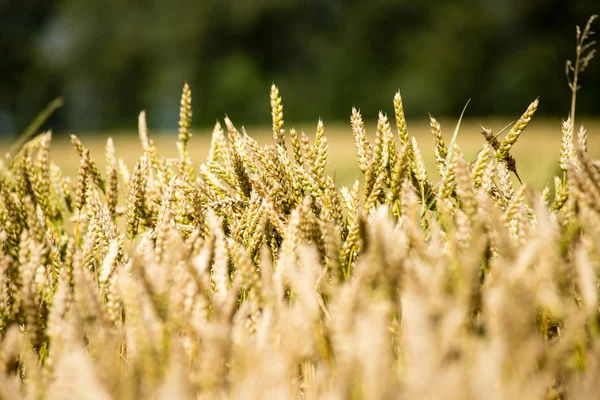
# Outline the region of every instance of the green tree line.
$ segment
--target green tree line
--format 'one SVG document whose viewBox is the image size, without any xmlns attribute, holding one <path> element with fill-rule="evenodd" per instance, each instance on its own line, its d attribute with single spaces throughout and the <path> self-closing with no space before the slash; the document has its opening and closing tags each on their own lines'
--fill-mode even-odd
<svg viewBox="0 0 600 400">
<path fill-rule="evenodd" d="M 177 101 L 183 83 L 187 81 L 194 91 L 194 124 L 208 125 L 226 113 L 239 124 L 267 124 L 269 85 L 275 81 L 285 97 L 288 114 L 293 120 L 346 119 L 353 104 L 361 108 L 365 115 L 375 116 L 378 109 L 389 109 L 389 98 L 399 88 L 402 92 L 408 117 L 432 113 L 436 115 L 457 115 L 470 98 L 469 114 L 478 116 L 516 114 L 533 99 L 540 96 L 540 114 L 565 116 L 568 111 L 568 89 L 564 73 L 564 62 L 574 54 L 575 25 L 584 24 L 590 14 L 600 12 L 597 0 L 432 0 L 426 1 L 382 0 L 205 0 L 193 2 L 181 0 L 105 0 L 97 1 L 73 0 L 0 0 L 0 135 L 20 132 L 53 97 L 64 96 L 65 104 L 47 123 L 58 129 L 94 131 L 135 127 L 137 111 L 147 109 L 150 126 L 160 129 L 175 127 L 178 116 Z M 599 114 L 600 63 L 592 63 L 584 75 L 578 106 L 581 114 Z"/>
</svg>

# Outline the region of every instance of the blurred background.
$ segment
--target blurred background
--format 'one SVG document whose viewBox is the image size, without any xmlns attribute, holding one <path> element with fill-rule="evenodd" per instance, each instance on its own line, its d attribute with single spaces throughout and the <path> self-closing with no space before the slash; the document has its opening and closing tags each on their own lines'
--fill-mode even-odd
<svg viewBox="0 0 600 400">
<path fill-rule="evenodd" d="M 398 87 L 402 91 L 407 117 L 457 116 L 470 98 L 469 115 L 481 117 L 510 115 L 514 119 L 522 113 L 530 101 L 540 96 L 539 115 L 566 117 L 571 99 L 564 72 L 565 59 L 574 57 L 575 25 L 583 25 L 591 14 L 600 12 L 599 0 L 369 0 L 190 0 L 98 0 L 0 0 L 0 135 L 14 136 L 21 132 L 52 99 L 62 96 L 66 102 L 45 125 L 57 131 L 96 132 L 124 129 L 135 130 L 138 112 L 146 109 L 151 129 L 176 129 L 178 116 L 178 101 L 183 83 L 188 81 L 193 91 L 194 126 L 209 126 L 227 113 L 234 122 L 247 125 L 270 125 L 269 90 L 272 81 L 281 87 L 287 119 L 313 122 L 320 116 L 326 121 L 347 121 L 353 104 L 361 108 L 365 116 L 375 118 L 379 109 L 391 110 L 391 100 Z M 600 115 L 600 62 L 594 59 L 583 77 L 583 87 L 578 96 L 578 115 Z"/>
</svg>

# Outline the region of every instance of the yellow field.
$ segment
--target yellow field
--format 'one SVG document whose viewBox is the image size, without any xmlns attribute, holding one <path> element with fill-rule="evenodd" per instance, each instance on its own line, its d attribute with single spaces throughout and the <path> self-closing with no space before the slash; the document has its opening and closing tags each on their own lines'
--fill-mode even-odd
<svg viewBox="0 0 600 400">
<path fill-rule="evenodd" d="M 553 175 L 558 174 L 558 159 L 561 137 L 561 122 L 559 118 L 554 119 L 538 120 L 534 118 L 511 151 L 517 162 L 517 168 L 522 179 L 531 188 L 541 190 L 551 180 Z M 329 124 L 325 123 L 325 130 L 329 145 L 328 169 L 332 174 L 335 170 L 336 181 L 341 185 L 350 186 L 360 175 L 356 163 L 354 142 L 349 123 L 339 123 Z M 485 141 L 480 133 L 479 123 L 492 128 L 496 134 L 509 123 L 511 119 L 496 119 L 494 120 L 471 120 L 463 121 L 458 138 L 458 142 L 468 161 L 472 159 Z M 427 119 L 408 123 L 408 132 L 417 138 L 428 168 L 429 178 L 435 182 L 439 180 L 433 158 L 433 143 Z M 74 176 L 80 159 L 66 135 L 53 140 L 51 158 L 70 176 Z M 113 132 L 111 135 L 114 139 L 118 157 L 123 159 L 128 166 L 132 167 L 142 152 L 135 132 Z M 196 130 L 189 144 L 192 160 L 199 164 L 207 156 L 210 143 L 210 129 Z M 104 167 L 104 147 L 108 134 L 80 134 L 80 138 L 90 150 L 92 156 L 100 166 Z M 156 141 L 160 154 L 167 157 L 176 157 L 176 132 L 151 132 L 150 136 Z M 600 157 L 600 120 L 578 120 L 588 129 L 590 154 L 596 158 Z M 247 127 L 248 134 L 254 137 L 262 144 L 272 142 L 270 127 Z M 457 120 L 442 120 L 441 122 L 446 144 L 450 141 Z M 376 122 L 372 121 L 365 125 L 370 138 L 374 138 Z M 316 126 L 302 125 L 296 127 L 310 135 L 314 135 Z M 4 143 L 1 147 L 7 149 L 8 145 Z"/>
</svg>

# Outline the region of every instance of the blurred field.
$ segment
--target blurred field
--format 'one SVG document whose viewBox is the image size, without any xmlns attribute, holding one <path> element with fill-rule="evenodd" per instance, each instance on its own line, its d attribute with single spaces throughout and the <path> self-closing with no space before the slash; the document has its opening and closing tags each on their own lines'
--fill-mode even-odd
<svg viewBox="0 0 600 400">
<path fill-rule="evenodd" d="M 553 175 L 559 174 L 558 159 L 561 138 L 560 119 L 537 120 L 534 118 L 512 150 L 520 176 L 529 187 L 540 190 L 552 180 Z M 337 123 L 329 124 L 325 123 L 325 130 L 329 146 L 328 170 L 335 174 L 338 184 L 348 186 L 361 175 L 356 165 L 354 141 L 349 123 Z M 471 120 L 463 121 L 459 133 L 458 142 L 468 161 L 472 159 L 484 143 L 479 124 L 492 128 L 496 134 L 509 123 L 511 119 L 496 119 L 494 120 Z M 417 138 L 428 168 L 428 178 L 435 182 L 439 180 L 433 157 L 433 142 L 427 120 L 408 121 L 408 132 Z M 79 158 L 67 135 L 58 135 L 53 141 L 51 149 L 51 159 L 62 168 L 66 175 L 74 176 L 78 166 Z M 141 153 L 141 149 L 136 132 L 114 132 L 110 135 L 114 139 L 118 157 L 124 160 L 131 169 Z M 199 165 L 208 155 L 210 143 L 210 129 L 195 131 L 189 145 L 192 160 Z M 86 147 L 90 149 L 91 155 L 102 168 L 104 167 L 104 148 L 108 133 L 78 135 Z M 149 132 L 155 141 L 161 155 L 168 157 L 177 157 L 176 142 L 176 132 Z M 589 150 L 593 157 L 600 158 L 600 120 L 578 120 L 578 124 L 583 123 L 589 133 Z M 248 134 L 256 138 L 261 144 L 273 142 L 270 127 L 247 127 Z M 441 120 L 445 141 L 449 144 L 457 120 Z M 371 121 L 366 124 L 368 136 L 374 140 L 376 121 Z M 314 137 L 315 126 L 301 125 L 296 128 Z M 0 148 L 7 149 L 11 146 L 6 142 L 0 142 Z"/>
</svg>

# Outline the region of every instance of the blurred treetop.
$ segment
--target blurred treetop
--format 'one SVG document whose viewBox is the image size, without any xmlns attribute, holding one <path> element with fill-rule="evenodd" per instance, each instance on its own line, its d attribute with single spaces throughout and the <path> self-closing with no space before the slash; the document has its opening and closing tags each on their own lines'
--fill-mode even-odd
<svg viewBox="0 0 600 400">
<path fill-rule="evenodd" d="M 469 115 L 518 115 L 529 102 L 540 95 L 540 114 L 567 115 L 570 97 L 564 73 L 564 61 L 574 55 L 575 27 L 600 10 L 596 0 L 444 0 L 414 1 L 370 0 L 208 0 L 196 1 L 170 0 L 59 0 L 0 0 L 0 134 L 20 132 L 50 100 L 63 95 L 65 104 L 48 123 L 52 127 L 74 131 L 134 128 L 139 110 L 147 110 L 149 123 L 154 129 L 175 128 L 178 116 L 177 102 L 183 82 L 188 81 L 194 93 L 194 124 L 211 124 L 226 113 L 238 124 L 269 123 L 269 87 L 273 81 L 280 87 L 288 114 L 293 120 L 348 119 L 353 104 L 361 108 L 365 116 L 375 117 L 378 109 L 391 110 L 392 95 L 400 87 L 408 116 L 430 112 L 440 116 L 457 115 L 470 97 Z M 582 79 L 578 105 L 580 114 L 600 114 L 600 62 L 592 62 Z"/>
</svg>

